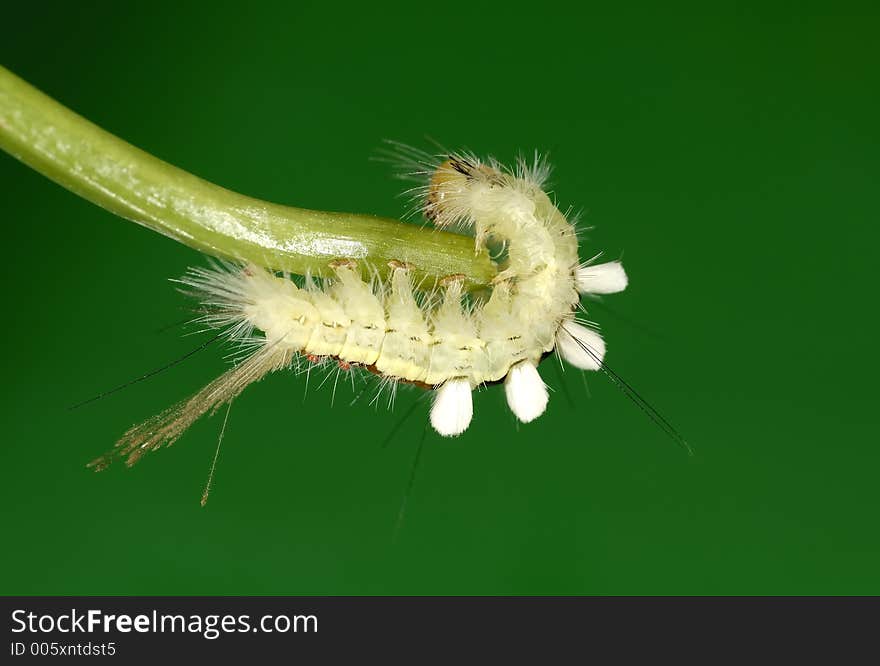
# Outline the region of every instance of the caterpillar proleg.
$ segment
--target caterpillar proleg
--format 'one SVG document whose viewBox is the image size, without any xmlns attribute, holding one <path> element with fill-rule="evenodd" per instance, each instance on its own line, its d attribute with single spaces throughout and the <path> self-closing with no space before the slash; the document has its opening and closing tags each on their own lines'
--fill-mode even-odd
<svg viewBox="0 0 880 666">
<path fill-rule="evenodd" d="M 201 415 L 214 412 L 270 372 L 297 364 L 334 363 L 345 370 L 363 369 L 391 384 L 408 383 L 434 392 L 428 422 L 441 435 L 451 437 L 466 432 L 473 418 L 472 392 L 486 384 L 503 382 L 508 406 L 521 423 L 531 423 L 545 412 L 550 397 L 537 368 L 543 357 L 554 351 L 567 363 L 584 370 L 601 370 L 605 353 L 604 339 L 588 323 L 576 321 L 582 294 L 613 294 L 627 287 L 627 277 L 620 262 L 580 263 L 577 230 L 543 190 L 549 169 L 540 158 L 530 165 L 521 160 L 512 168 L 465 153 L 447 154 L 420 168 L 425 181 L 415 192 L 423 215 L 438 228 L 465 226 L 473 232 L 475 248 L 501 248 L 498 274 L 485 292 L 467 293 L 462 275 L 450 275 L 429 286 L 416 282 L 414 269 L 403 261 L 390 261 L 386 279 L 374 267 L 349 258 L 330 261 L 331 277 L 316 279 L 306 274 L 302 283 L 252 263 L 217 263 L 208 268 L 191 268 L 181 281 L 209 313 L 201 319 L 212 327 L 225 330 L 230 339 L 244 346 L 244 355 L 237 365 L 190 398 L 124 433 L 113 451 L 133 463 L 147 451 L 171 444 Z M 100 469 L 111 459 L 105 456 L 91 463 Z"/>
</svg>

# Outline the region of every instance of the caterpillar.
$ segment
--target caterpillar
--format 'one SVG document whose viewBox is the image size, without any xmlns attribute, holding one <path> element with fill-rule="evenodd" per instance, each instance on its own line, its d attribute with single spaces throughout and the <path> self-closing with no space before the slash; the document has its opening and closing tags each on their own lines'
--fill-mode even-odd
<svg viewBox="0 0 880 666">
<path fill-rule="evenodd" d="M 332 277 L 319 279 L 306 275 L 299 285 L 288 274 L 279 274 L 253 264 L 217 263 L 210 267 L 190 269 L 182 280 L 208 313 L 202 320 L 244 347 L 243 359 L 191 397 L 125 432 L 111 452 L 89 464 L 100 470 L 117 454 L 133 465 L 144 453 L 172 444 L 201 416 L 232 402 L 246 387 L 272 372 L 299 364 L 334 363 L 344 370 L 364 369 L 392 385 L 407 383 L 433 392 L 429 423 L 441 436 L 454 437 L 466 432 L 473 418 L 472 392 L 486 384 L 503 383 L 508 406 L 520 423 L 532 422 L 547 410 L 549 392 L 537 369 L 540 361 L 553 351 L 573 367 L 592 371 L 602 369 L 606 343 L 592 325 L 578 318 L 583 294 L 611 294 L 625 289 L 629 280 L 620 262 L 580 262 L 577 229 L 543 189 L 550 169 L 538 156 L 532 165 L 520 159 L 512 168 L 462 152 L 442 155 L 421 172 L 426 182 L 414 190 L 421 213 L 437 228 L 464 226 L 472 231 L 476 248 L 491 247 L 500 252 L 499 271 L 486 293 L 466 294 L 463 275 L 450 275 L 427 287 L 415 281 L 413 268 L 402 261 L 391 261 L 386 279 L 380 279 L 375 268 L 347 258 L 331 262 Z"/>
</svg>

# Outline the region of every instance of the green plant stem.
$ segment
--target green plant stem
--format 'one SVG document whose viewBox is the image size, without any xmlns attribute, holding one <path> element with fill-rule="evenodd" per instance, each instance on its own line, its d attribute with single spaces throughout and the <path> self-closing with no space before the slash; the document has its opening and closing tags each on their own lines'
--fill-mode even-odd
<svg viewBox="0 0 880 666">
<path fill-rule="evenodd" d="M 257 263 L 273 270 L 321 276 L 329 274 L 328 264 L 335 259 L 350 258 L 384 273 L 390 260 L 407 262 L 415 267 L 418 279 L 427 278 L 427 283 L 451 274 L 464 274 L 473 289 L 488 284 L 497 271 L 485 250 L 475 251 L 473 238 L 368 215 L 315 211 L 265 202 L 224 189 L 171 165 L 115 137 L 55 101 L 0 66 L 0 147 L 47 177 L 88 200 L 116 214 L 208 254 L 227 259 Z"/>
</svg>

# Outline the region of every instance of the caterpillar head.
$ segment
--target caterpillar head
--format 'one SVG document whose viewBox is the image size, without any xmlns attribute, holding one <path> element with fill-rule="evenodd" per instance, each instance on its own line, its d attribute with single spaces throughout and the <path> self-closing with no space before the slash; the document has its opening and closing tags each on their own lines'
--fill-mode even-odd
<svg viewBox="0 0 880 666">
<path fill-rule="evenodd" d="M 430 177 L 423 208 L 425 217 L 439 227 L 446 226 L 458 222 L 471 223 L 475 205 L 479 202 L 479 193 L 494 186 L 503 185 L 505 175 L 497 169 L 473 157 L 465 155 L 451 155 L 434 169 Z"/>
</svg>

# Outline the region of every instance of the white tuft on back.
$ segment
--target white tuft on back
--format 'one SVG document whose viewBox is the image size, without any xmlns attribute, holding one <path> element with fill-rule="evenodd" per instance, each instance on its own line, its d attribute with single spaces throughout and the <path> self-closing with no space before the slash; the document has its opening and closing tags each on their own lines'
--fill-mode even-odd
<svg viewBox="0 0 880 666">
<path fill-rule="evenodd" d="M 606 347 L 603 338 L 595 331 L 572 321 L 567 321 L 560 326 L 556 339 L 558 352 L 566 362 L 582 370 L 599 370 L 605 355 Z"/>
<path fill-rule="evenodd" d="M 523 423 L 529 423 L 544 413 L 548 403 L 548 391 L 534 364 L 529 361 L 522 361 L 511 368 L 505 380 L 505 391 L 509 407 L 516 417 Z"/>
<path fill-rule="evenodd" d="M 601 294 L 610 294 L 623 291 L 627 286 L 629 280 L 619 260 L 600 264 L 584 266 L 576 270 L 576 287 L 580 293 Z"/>
<path fill-rule="evenodd" d="M 431 425 L 441 435 L 449 437 L 460 435 L 467 429 L 472 419 L 473 409 L 471 387 L 468 381 L 464 379 L 452 379 L 445 382 L 440 388 L 435 390 L 430 416 Z"/>
</svg>

